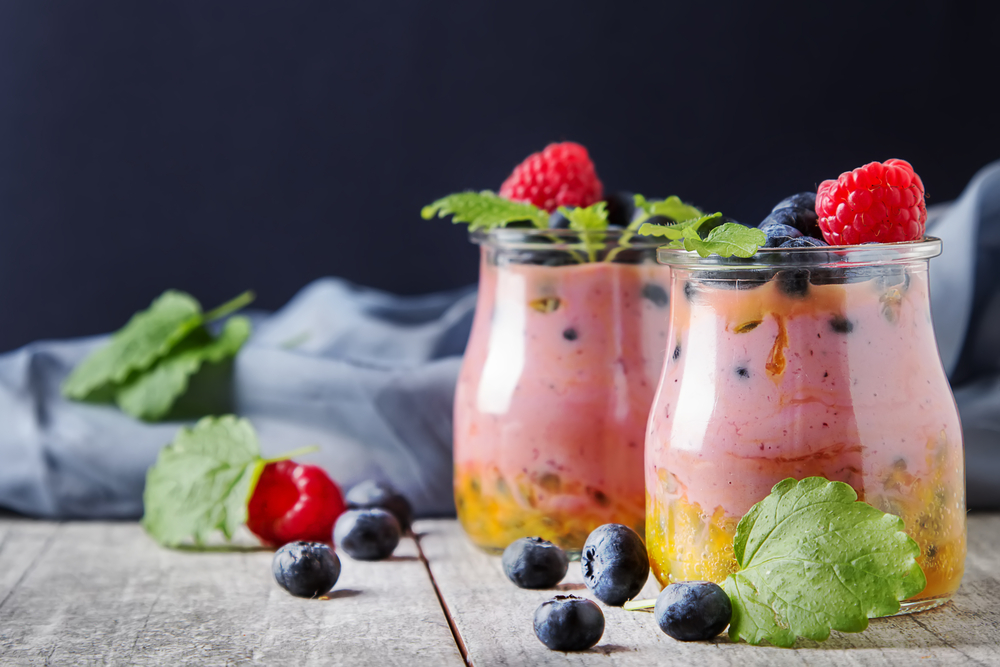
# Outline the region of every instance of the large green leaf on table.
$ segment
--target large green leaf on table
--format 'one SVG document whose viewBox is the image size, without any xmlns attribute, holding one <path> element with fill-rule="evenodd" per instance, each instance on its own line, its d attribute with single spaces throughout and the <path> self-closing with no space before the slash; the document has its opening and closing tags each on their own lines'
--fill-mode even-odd
<svg viewBox="0 0 1000 667">
<path fill-rule="evenodd" d="M 742 638 L 755 645 L 765 640 L 777 646 L 790 647 L 799 636 L 822 641 L 829 636 L 831 629 L 846 632 L 858 632 L 867 628 L 869 618 L 894 614 L 900 609 L 900 601 L 919 593 L 927 582 L 917 562 L 919 547 L 903 530 L 903 520 L 857 500 L 857 495 L 849 485 L 814 476 L 798 482 L 790 477 L 775 486 L 771 494 L 752 508 L 739 523 L 733 547 L 740 569 L 722 584 L 734 605 L 729 634 L 732 639 Z"/>
<path fill-rule="evenodd" d="M 429 220 L 436 216 L 443 218 L 452 214 L 454 223 L 469 223 L 470 232 L 481 229 L 488 230 L 515 222 L 530 221 L 536 228 L 546 228 L 548 224 L 548 213 L 529 203 L 515 202 L 501 197 L 490 191 L 477 192 L 465 192 L 449 195 L 424 207 L 420 213 L 423 218 Z"/>
<path fill-rule="evenodd" d="M 183 292 L 168 290 L 155 300 L 147 310 L 136 313 L 124 327 L 112 336 L 110 343 L 94 352 L 76 367 L 63 385 L 63 392 L 67 397 L 79 400 L 87 400 L 111 386 L 123 383 L 132 374 L 149 368 L 201 324 L 201 307 L 194 298 Z"/>
<path fill-rule="evenodd" d="M 178 346 L 146 373 L 135 376 L 117 391 L 115 399 L 121 409 L 134 417 L 149 421 L 155 421 L 165 416 L 177 400 L 187 390 L 190 378 L 206 363 L 217 363 L 235 356 L 250 335 L 251 327 L 249 319 L 241 316 L 233 316 L 226 322 L 220 335 L 213 339 L 204 331 L 204 343 L 199 336 L 188 345 L 182 344 Z"/>
<path fill-rule="evenodd" d="M 156 462 L 147 472 L 142 525 L 157 542 L 166 546 L 177 546 L 189 540 L 201 545 L 214 531 L 220 531 L 228 540 L 247 519 L 247 505 L 265 463 L 261 458 L 257 437 L 249 421 L 231 416 L 204 418 L 192 428 L 183 428 L 172 444 L 162 449 Z"/>
</svg>

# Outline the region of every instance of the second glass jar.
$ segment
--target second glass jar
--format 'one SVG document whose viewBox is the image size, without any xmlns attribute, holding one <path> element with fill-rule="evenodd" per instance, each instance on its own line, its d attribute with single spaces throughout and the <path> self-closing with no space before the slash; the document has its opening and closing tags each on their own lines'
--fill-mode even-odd
<svg viewBox="0 0 1000 667">
<path fill-rule="evenodd" d="M 663 586 L 678 580 L 704 579 L 720 582 L 736 568 L 732 541 L 740 518 L 781 479 L 820 476 L 850 484 L 862 500 L 903 519 L 907 532 L 921 547 L 919 562 L 929 581 L 923 592 L 903 605 L 904 612 L 933 607 L 951 597 L 962 578 L 966 548 L 963 446 L 958 413 L 937 350 L 930 316 L 928 261 L 941 251 L 937 238 L 918 242 L 868 246 L 762 250 L 751 260 L 704 258 L 678 250 L 661 250 L 661 260 L 671 265 L 675 297 L 670 316 L 670 351 L 650 418 L 646 443 L 647 541 L 654 573 Z"/>
</svg>

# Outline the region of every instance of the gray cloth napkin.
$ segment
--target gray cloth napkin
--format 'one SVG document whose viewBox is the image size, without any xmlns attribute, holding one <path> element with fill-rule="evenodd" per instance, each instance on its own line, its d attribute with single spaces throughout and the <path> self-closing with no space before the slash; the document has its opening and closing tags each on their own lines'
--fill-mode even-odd
<svg viewBox="0 0 1000 667">
<path fill-rule="evenodd" d="M 451 405 L 460 360 L 469 334 L 475 303 L 475 288 L 418 297 L 397 297 L 330 278 L 311 283 L 280 311 L 270 316 L 255 316 L 255 334 L 238 356 L 233 373 L 234 411 L 251 419 L 257 429 L 265 457 L 307 445 L 319 445 L 321 451 L 297 459 L 322 465 L 343 488 L 369 477 L 391 482 L 409 498 L 420 516 L 452 515 L 451 444 Z M 161 448 L 172 440 L 182 422 L 146 424 L 130 418 L 114 407 L 70 402 L 60 396 L 59 386 L 74 365 L 106 340 L 105 336 L 72 341 L 37 342 L 0 357 L 0 506 L 30 515 L 54 518 L 131 518 L 141 516 L 145 472 Z"/>
<path fill-rule="evenodd" d="M 452 514 L 451 409 L 455 382 L 475 306 L 475 288 L 419 297 L 398 297 L 330 278 L 313 282 L 276 314 L 255 316 L 255 333 L 234 364 L 232 382 L 234 409 L 257 427 L 265 457 L 310 444 L 322 449 L 301 459 L 320 464 L 345 488 L 367 477 L 390 481 L 411 499 L 419 516 Z M 133 420 L 113 407 L 68 402 L 60 396 L 59 385 L 74 365 L 106 340 L 101 337 L 80 340 L 39 342 L 0 356 L 0 506 L 35 516 L 58 518 L 129 518 L 141 515 L 144 477 L 160 448 L 172 440 L 181 422 L 150 425 Z M 969 503 L 974 508 L 1000 508 L 1000 165 L 1000 161 L 981 170 L 956 202 L 931 209 L 927 231 L 944 239 L 944 253 L 931 264 L 932 311 L 942 358 L 954 384 L 966 439 Z"/>
</svg>

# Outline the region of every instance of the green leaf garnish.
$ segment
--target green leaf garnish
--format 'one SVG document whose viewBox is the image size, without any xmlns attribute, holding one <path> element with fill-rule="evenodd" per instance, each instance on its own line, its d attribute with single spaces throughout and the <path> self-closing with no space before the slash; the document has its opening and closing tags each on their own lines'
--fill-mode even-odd
<svg viewBox="0 0 1000 667">
<path fill-rule="evenodd" d="M 207 313 L 202 313 L 200 304 L 188 294 L 169 289 L 154 301 L 149 308 L 134 315 L 123 329 L 114 334 L 108 344 L 92 353 L 77 366 L 63 384 L 62 393 L 70 399 L 92 401 L 115 401 L 126 412 L 140 419 L 155 420 L 164 417 L 177 400 L 187 390 L 189 380 L 206 362 L 217 363 L 234 356 L 249 336 L 251 323 L 246 318 L 234 317 L 228 320 L 219 338 L 213 338 L 206 327 L 206 323 L 225 317 L 252 301 L 253 293 L 247 292 Z"/>
<path fill-rule="evenodd" d="M 569 229 L 579 232 L 582 249 L 587 252 L 589 261 L 596 261 L 598 252 L 605 247 L 606 236 L 605 232 L 608 227 L 608 215 L 606 202 L 600 201 L 588 207 L 579 207 L 571 209 L 562 206 L 558 209 L 569 221 Z"/>
<path fill-rule="evenodd" d="M 704 213 L 696 207 L 683 203 L 678 196 L 670 196 L 663 200 L 647 201 L 643 195 L 637 194 L 632 197 L 640 212 L 629 226 L 637 228 L 652 216 L 664 216 L 678 223 L 702 217 Z"/>
<path fill-rule="evenodd" d="M 192 428 L 183 428 L 172 444 L 161 450 L 156 463 L 148 470 L 143 498 L 144 504 L 143 528 L 159 543 L 166 546 L 177 546 L 189 540 L 201 544 L 218 529 L 228 540 L 246 520 L 248 503 L 264 465 L 255 431 L 249 421 L 230 416 L 204 418 Z"/>
<path fill-rule="evenodd" d="M 194 298 L 183 292 L 168 290 L 154 301 L 148 309 L 135 314 L 123 328 L 114 334 L 109 344 L 93 353 L 77 366 L 63 385 L 63 394 L 72 399 L 86 400 L 110 386 L 123 383 L 132 373 L 144 371 L 165 355 L 185 337 L 201 324 L 201 307 Z"/>
<path fill-rule="evenodd" d="M 217 363 L 235 356 L 251 333 L 250 319 L 240 316 L 235 316 L 227 320 L 219 337 L 200 344 L 190 346 L 180 345 L 160 361 L 148 372 L 138 375 L 117 390 L 116 401 L 122 410 L 134 417 L 148 421 L 154 421 L 165 417 L 176 401 L 187 390 L 190 378 L 199 371 L 204 363 Z"/>
<path fill-rule="evenodd" d="M 747 227 L 734 223 L 727 222 L 711 230 L 707 237 L 703 240 L 698 237 L 686 236 L 684 240 L 684 246 L 686 250 L 696 251 L 702 257 L 706 257 L 712 254 L 728 257 L 735 255 L 742 258 L 752 257 L 766 242 L 766 235 L 760 229 Z"/>
<path fill-rule="evenodd" d="M 767 641 L 776 646 L 790 647 L 799 636 L 819 641 L 825 640 L 832 630 L 855 633 L 866 629 L 869 618 L 898 613 L 901 601 L 919 593 L 926 585 L 926 577 L 916 561 L 921 549 L 904 531 L 903 520 L 857 500 L 857 494 L 849 485 L 814 476 L 798 482 L 790 477 L 774 486 L 770 495 L 752 507 L 739 523 L 734 541 L 734 553 L 741 569 L 727 578 L 723 585 L 732 602 L 733 612 L 729 633 L 731 639 L 743 638 L 752 645 Z"/>
<path fill-rule="evenodd" d="M 737 256 L 744 258 L 752 257 L 766 242 L 766 236 L 760 229 L 745 227 L 736 223 L 725 223 L 711 230 L 705 240 L 700 237 L 699 229 L 704 223 L 721 217 L 721 213 L 715 213 L 672 225 L 662 225 L 645 222 L 639 229 L 640 234 L 650 236 L 662 236 L 671 240 L 667 247 L 696 251 L 703 258 L 715 253 L 723 257 Z"/>
<path fill-rule="evenodd" d="M 488 231 L 498 227 L 503 227 L 510 223 L 528 221 L 538 228 L 547 228 L 549 216 L 547 212 L 529 203 L 515 202 L 505 199 L 490 191 L 477 192 L 465 192 L 449 195 L 434 202 L 421 210 L 421 216 L 428 221 L 436 216 L 443 218 L 451 214 L 454 223 L 468 223 L 470 231 L 483 230 Z"/>
</svg>

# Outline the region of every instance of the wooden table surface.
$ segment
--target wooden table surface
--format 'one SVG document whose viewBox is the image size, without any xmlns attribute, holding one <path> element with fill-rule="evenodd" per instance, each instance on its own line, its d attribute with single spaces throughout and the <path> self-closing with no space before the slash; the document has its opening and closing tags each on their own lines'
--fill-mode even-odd
<svg viewBox="0 0 1000 667">
<path fill-rule="evenodd" d="M 271 553 L 263 550 L 173 551 L 158 547 L 135 523 L 91 522 L 54 523 L 0 516 L 0 665 L 235 665 L 239 664 L 460 666 L 523 665 L 737 665 L 741 667 L 797 665 L 1000 665 L 1000 515 L 972 515 L 969 519 L 969 553 L 965 578 L 958 596 L 947 606 L 912 616 L 873 620 L 865 633 L 835 634 L 825 643 L 800 641 L 793 650 L 730 643 L 724 635 L 711 642 L 679 643 L 660 633 L 651 614 L 604 607 L 606 631 L 596 648 L 580 653 L 549 652 L 532 634 L 533 610 L 557 591 L 525 591 L 512 586 L 503 575 L 499 559 L 474 549 L 453 520 L 417 522 L 417 539 L 404 539 L 392 560 L 372 563 L 356 562 L 342 555 L 343 573 L 329 600 L 296 599 L 277 587 L 270 574 Z M 559 590 L 589 597 L 576 562 Z M 651 582 L 642 596 L 656 596 Z"/>
</svg>

